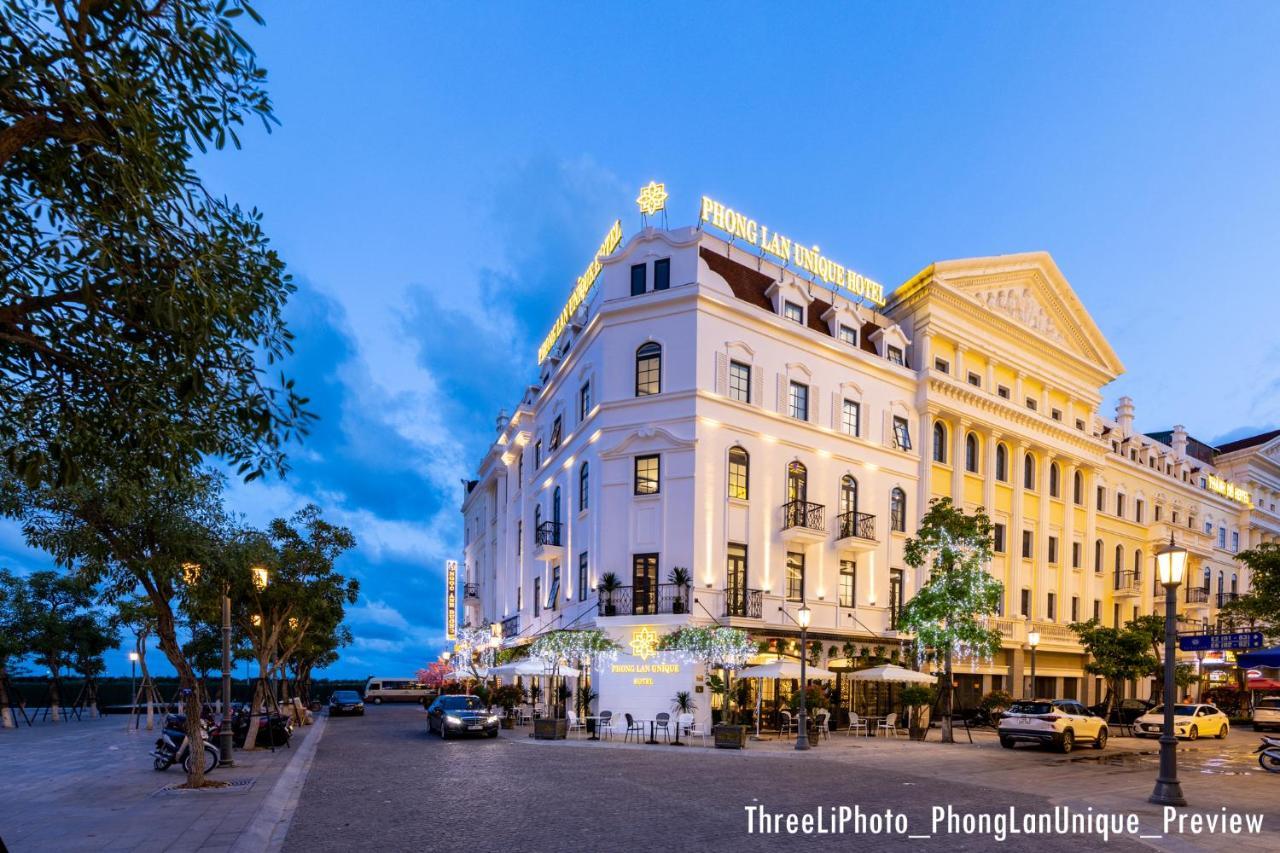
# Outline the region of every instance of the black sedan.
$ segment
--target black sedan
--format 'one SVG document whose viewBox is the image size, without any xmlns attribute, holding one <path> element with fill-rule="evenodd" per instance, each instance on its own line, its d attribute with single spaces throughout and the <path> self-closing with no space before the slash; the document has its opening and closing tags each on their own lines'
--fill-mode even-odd
<svg viewBox="0 0 1280 853">
<path fill-rule="evenodd" d="M 364 704 L 360 695 L 356 691 L 348 690 L 338 690 L 331 694 L 328 707 L 330 716 L 347 715 L 355 715 L 364 716 Z"/>
<path fill-rule="evenodd" d="M 499 721 L 497 716 L 492 714 L 477 696 L 455 694 L 438 697 L 427 709 L 428 719 L 428 732 L 438 732 L 443 740 L 454 736 L 473 735 L 485 735 L 495 739 L 498 735 Z"/>
</svg>

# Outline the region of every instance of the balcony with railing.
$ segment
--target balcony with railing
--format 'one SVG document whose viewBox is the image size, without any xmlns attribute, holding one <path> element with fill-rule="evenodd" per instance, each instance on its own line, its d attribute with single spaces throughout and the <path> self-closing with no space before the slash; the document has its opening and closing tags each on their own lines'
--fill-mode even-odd
<svg viewBox="0 0 1280 853">
<path fill-rule="evenodd" d="M 876 544 L 876 517 L 872 514 L 850 511 L 837 515 L 837 545 L 842 548 L 865 549 L 875 548 Z"/>
<path fill-rule="evenodd" d="M 605 617 L 688 613 L 692 603 L 692 586 L 673 584 L 654 584 L 646 586 L 624 586 L 610 591 L 598 590 L 597 615 Z"/>
<path fill-rule="evenodd" d="M 475 599 L 479 599 L 479 584 L 474 582 L 469 582 L 464 584 L 464 598 Z"/>
<path fill-rule="evenodd" d="M 562 534 L 563 524 L 555 521 L 544 521 L 535 528 L 535 547 L 534 558 L 540 560 L 559 559 L 563 557 L 564 551 L 562 540 Z"/>
<path fill-rule="evenodd" d="M 1238 600 L 1241 595 L 1237 592 L 1229 592 L 1224 591 L 1216 593 L 1216 604 L 1219 608 L 1228 603 Z"/>
<path fill-rule="evenodd" d="M 808 542 L 822 542 L 826 537 L 825 515 L 825 505 L 799 500 L 793 500 L 782 505 L 781 532 L 785 540 Z"/>
<path fill-rule="evenodd" d="M 502 621 L 501 626 L 502 636 L 503 640 L 513 638 L 519 634 L 519 616 L 518 614 Z"/>
<path fill-rule="evenodd" d="M 1113 592 L 1119 596 L 1134 596 L 1141 594 L 1141 577 L 1140 573 L 1132 571 L 1113 572 Z"/>
<path fill-rule="evenodd" d="M 758 619 L 762 618 L 763 608 L 762 603 L 763 591 L 756 589 L 736 589 L 730 588 L 725 591 L 725 602 L 724 617 Z"/>
<path fill-rule="evenodd" d="M 1209 589 L 1202 586 L 1187 586 L 1185 593 L 1185 603 L 1195 605 L 1208 605 L 1211 593 Z"/>
</svg>

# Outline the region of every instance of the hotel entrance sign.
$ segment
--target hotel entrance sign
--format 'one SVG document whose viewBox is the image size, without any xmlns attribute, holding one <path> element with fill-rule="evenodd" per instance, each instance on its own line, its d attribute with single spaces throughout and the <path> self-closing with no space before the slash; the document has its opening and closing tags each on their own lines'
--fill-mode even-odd
<svg viewBox="0 0 1280 853">
<path fill-rule="evenodd" d="M 602 241 L 588 267 L 578 278 L 568 300 L 538 350 L 538 364 L 544 361 L 573 315 L 581 305 L 598 277 L 602 267 L 600 259 L 610 254 L 619 247 L 622 237 L 622 226 L 620 218 L 614 222 Z"/>
<path fill-rule="evenodd" d="M 718 229 L 734 237 L 745 241 L 766 253 L 809 272 L 817 279 L 833 287 L 840 287 L 879 306 L 886 304 L 884 286 L 823 256 L 817 246 L 805 247 L 740 212 L 703 195 L 701 205 L 700 220 L 711 224 Z"/>
<path fill-rule="evenodd" d="M 450 559 L 446 564 L 447 581 L 446 602 L 447 611 L 446 616 L 446 639 L 451 640 L 457 639 L 457 577 L 458 562 Z"/>
</svg>

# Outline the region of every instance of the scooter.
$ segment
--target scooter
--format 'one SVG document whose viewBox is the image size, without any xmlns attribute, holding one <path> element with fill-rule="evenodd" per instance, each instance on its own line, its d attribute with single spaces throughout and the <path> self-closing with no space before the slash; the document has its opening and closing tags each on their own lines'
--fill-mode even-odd
<svg viewBox="0 0 1280 853">
<path fill-rule="evenodd" d="M 1258 755 L 1259 764 L 1264 770 L 1274 773 L 1280 773 L 1280 738 L 1263 737 L 1261 745 L 1255 751 Z"/>
<path fill-rule="evenodd" d="M 193 765 L 193 758 L 186 732 L 186 715 L 172 715 L 167 715 L 163 726 L 161 736 L 156 742 L 156 749 L 151 753 L 154 757 L 153 768 L 157 771 L 164 771 L 180 760 L 185 771 L 190 773 Z M 220 751 L 214 742 L 219 733 L 219 728 L 215 725 L 211 730 L 202 718 L 201 725 L 204 730 L 204 769 L 206 773 L 217 767 L 220 762 Z"/>
</svg>

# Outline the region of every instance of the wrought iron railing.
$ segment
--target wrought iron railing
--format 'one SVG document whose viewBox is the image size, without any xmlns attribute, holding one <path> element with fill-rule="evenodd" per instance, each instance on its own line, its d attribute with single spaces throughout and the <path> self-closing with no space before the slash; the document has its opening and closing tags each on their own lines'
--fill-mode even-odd
<svg viewBox="0 0 1280 853">
<path fill-rule="evenodd" d="M 875 521 L 876 517 L 871 514 L 849 511 L 838 515 L 839 535 L 840 539 L 852 537 L 872 541 L 876 539 Z"/>
<path fill-rule="evenodd" d="M 692 586 L 671 584 L 653 584 L 621 587 L 611 591 L 598 590 L 597 614 L 601 616 L 620 616 L 689 613 L 692 602 Z"/>
<path fill-rule="evenodd" d="M 535 532 L 535 541 L 538 546 L 555 546 L 557 547 L 561 545 L 561 533 L 562 523 L 554 521 L 544 521 L 537 528 Z"/>
<path fill-rule="evenodd" d="M 1236 600 L 1240 597 L 1238 592 L 1218 592 L 1216 596 L 1216 602 L 1218 607 L 1221 607 L 1225 604 Z"/>
<path fill-rule="evenodd" d="M 464 583 L 464 597 L 471 598 L 479 598 L 479 587 L 478 583 L 471 582 L 471 583 Z"/>
<path fill-rule="evenodd" d="M 756 589 L 742 588 L 738 589 L 730 588 L 726 590 L 724 615 L 727 617 L 762 618 L 762 601 L 763 591 Z"/>
<path fill-rule="evenodd" d="M 1208 603 L 1210 598 L 1210 590 L 1201 586 L 1189 586 L 1186 588 L 1185 599 L 1186 603 L 1193 604 L 1199 604 Z"/>
<path fill-rule="evenodd" d="M 509 639 L 519 634 L 519 615 L 515 615 L 502 621 L 502 635 L 503 639 Z"/>
<path fill-rule="evenodd" d="M 782 529 L 785 530 L 798 527 L 816 531 L 825 531 L 825 505 L 812 503 L 805 501 L 795 500 L 785 503 L 782 507 L 783 516 L 782 521 Z"/>
</svg>

